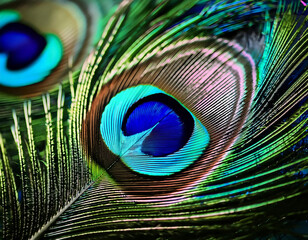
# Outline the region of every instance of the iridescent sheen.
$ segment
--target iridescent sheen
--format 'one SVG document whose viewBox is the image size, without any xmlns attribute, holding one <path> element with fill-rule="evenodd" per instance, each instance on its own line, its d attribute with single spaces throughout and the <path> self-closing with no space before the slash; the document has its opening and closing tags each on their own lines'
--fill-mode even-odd
<svg viewBox="0 0 308 240">
<path fill-rule="evenodd" d="M 156 87 L 148 85 L 140 85 L 136 87 L 129 88 L 117 94 L 109 103 L 102 114 L 100 126 L 102 137 L 110 150 L 115 154 L 130 168 L 136 172 L 152 176 L 165 176 L 173 174 L 184 169 L 198 159 L 206 148 L 210 141 L 210 137 L 208 132 L 198 119 L 183 106 L 179 102 L 177 106 L 180 110 L 171 111 L 171 109 L 165 107 L 161 108 L 161 105 L 154 105 L 154 108 L 149 110 L 152 114 L 146 111 L 137 118 L 135 123 L 129 123 L 125 120 L 127 113 L 130 117 L 133 112 L 129 111 L 133 104 L 148 97 L 158 96 L 157 99 L 164 100 L 158 93 L 173 99 L 170 95 Z M 168 128 L 160 125 L 165 123 L 161 120 L 165 118 L 172 123 L 167 124 Z M 186 121 L 180 119 L 184 114 L 192 118 Z M 142 122 L 147 122 L 147 118 L 155 119 L 142 127 Z M 180 111 L 185 111 L 181 116 L 175 113 Z M 174 131 L 169 124 L 176 126 L 176 130 Z M 188 124 L 192 124 L 192 127 L 184 127 Z M 179 119 L 180 123 L 176 123 L 176 119 Z M 123 123 L 126 127 L 123 131 Z M 141 124 L 141 128 L 136 125 Z M 113 124 L 109 125 L 110 120 Z M 170 119 L 167 118 L 174 115 Z M 169 98 L 169 105 L 171 101 Z M 128 134 L 128 127 L 130 130 Z"/>
</svg>

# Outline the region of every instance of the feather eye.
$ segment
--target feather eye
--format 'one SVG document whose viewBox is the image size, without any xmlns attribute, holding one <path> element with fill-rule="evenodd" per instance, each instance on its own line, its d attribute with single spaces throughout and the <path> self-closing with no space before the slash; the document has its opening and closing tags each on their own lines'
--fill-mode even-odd
<svg viewBox="0 0 308 240">
<path fill-rule="evenodd" d="M 147 60 L 117 76 L 102 88 L 95 99 L 83 125 L 83 142 L 86 146 L 87 151 L 94 161 L 103 166 L 126 191 L 127 194 L 153 195 L 180 190 L 204 178 L 221 159 L 235 141 L 245 121 L 249 108 L 254 90 L 256 73 L 252 58 L 237 44 L 226 40 L 210 38 L 196 38 L 191 40 L 180 41 L 162 51 L 151 53 Z M 158 179 L 150 179 L 154 176 L 161 177 Z M 157 190 L 148 189 L 155 186 Z"/>
<path fill-rule="evenodd" d="M 87 52 L 90 46 L 94 44 L 95 38 L 99 33 L 99 27 L 100 11 L 95 9 L 94 2 L 88 3 L 80 1 L 31 1 L 13 2 L 0 6 L 0 90 L 4 93 L 24 97 L 32 97 L 45 92 L 61 80 L 68 72 L 69 68 L 76 66 Z M 70 60 L 72 62 L 70 67 L 69 65 Z"/>
</svg>

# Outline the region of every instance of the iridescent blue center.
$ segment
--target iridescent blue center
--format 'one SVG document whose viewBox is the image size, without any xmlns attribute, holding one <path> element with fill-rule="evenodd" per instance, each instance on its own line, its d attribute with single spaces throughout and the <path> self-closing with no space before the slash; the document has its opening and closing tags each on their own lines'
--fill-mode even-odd
<svg viewBox="0 0 308 240">
<path fill-rule="evenodd" d="M 27 67 L 33 63 L 41 54 L 45 47 L 47 43 L 44 37 L 39 34 L 28 26 L 18 22 L 9 23 L 0 29 L 0 53 L 6 53 L 8 57 L 7 60 L 7 68 L 10 70 L 19 70 Z"/>
<path fill-rule="evenodd" d="M 204 125 L 179 101 L 169 94 L 155 86 L 147 85 L 139 85 L 123 90 L 113 97 L 104 109 L 101 117 L 100 130 L 102 138 L 109 150 L 119 157 L 124 164 L 134 172 L 151 176 L 168 176 L 183 170 L 200 158 L 208 145 L 210 141 L 210 136 Z"/>
<path fill-rule="evenodd" d="M 135 103 L 128 111 L 125 116 L 123 121 L 122 130 L 125 136 L 129 136 L 149 130 L 151 130 L 150 134 L 144 139 L 141 147 L 141 151 L 146 154 L 157 157 L 171 154 L 182 148 L 188 141 L 193 131 L 194 121 L 190 113 L 181 106 L 176 100 L 165 94 L 155 94 L 144 98 Z"/>
</svg>

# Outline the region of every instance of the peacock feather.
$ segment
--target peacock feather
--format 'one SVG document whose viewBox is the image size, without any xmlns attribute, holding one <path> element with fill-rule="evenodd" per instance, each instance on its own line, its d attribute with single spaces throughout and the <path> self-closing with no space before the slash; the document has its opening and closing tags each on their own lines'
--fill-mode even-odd
<svg viewBox="0 0 308 240">
<path fill-rule="evenodd" d="M 1 118 L 0 149 L 0 194 L 2 222 L 0 229 L 4 239 L 242 239 L 298 239 L 307 237 L 307 195 L 308 172 L 307 139 L 308 18 L 306 5 L 304 1 L 200 0 L 181 1 L 165 0 L 124 0 L 106 22 L 99 41 L 82 66 L 59 85 L 50 85 L 48 93 L 42 90 L 43 95 L 17 102 L 9 107 L 12 113 Z M 36 94 L 38 86 L 34 84 Z"/>
</svg>

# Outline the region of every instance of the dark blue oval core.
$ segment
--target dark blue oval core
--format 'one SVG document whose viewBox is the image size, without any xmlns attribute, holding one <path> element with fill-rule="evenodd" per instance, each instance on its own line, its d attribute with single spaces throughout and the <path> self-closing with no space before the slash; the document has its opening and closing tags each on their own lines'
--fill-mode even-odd
<svg viewBox="0 0 308 240">
<path fill-rule="evenodd" d="M 14 23 L 9 23 L 0 29 L 0 52 L 6 53 L 8 55 L 7 66 L 8 70 L 19 70 L 27 67 L 30 65 L 39 57 L 46 46 L 47 43 L 46 39 L 30 27 L 24 24 L 17 22 L 12 22 Z"/>
<path fill-rule="evenodd" d="M 124 117 L 122 125 L 122 130 L 125 136 L 129 136 L 148 130 L 151 132 L 149 134 L 144 140 L 142 144 L 141 151 L 146 154 L 157 157 L 171 154 L 182 148 L 190 138 L 194 128 L 194 120 L 190 113 L 177 101 L 173 98 L 167 95 L 159 93 L 145 97 L 138 101 L 130 107 Z"/>
</svg>

